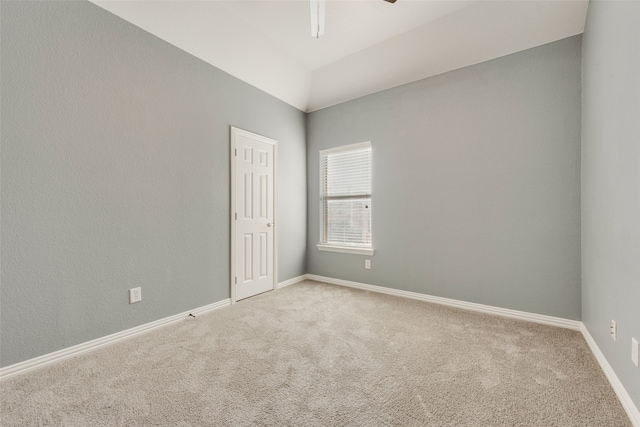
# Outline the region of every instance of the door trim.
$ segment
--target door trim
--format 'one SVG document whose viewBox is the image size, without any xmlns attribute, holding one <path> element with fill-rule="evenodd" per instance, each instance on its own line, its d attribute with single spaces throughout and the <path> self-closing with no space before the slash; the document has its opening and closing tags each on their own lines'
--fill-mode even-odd
<svg viewBox="0 0 640 427">
<path fill-rule="evenodd" d="M 235 178 L 237 150 L 236 143 L 236 136 L 243 135 L 255 139 L 273 146 L 273 183 L 274 187 L 273 194 L 273 221 L 275 225 L 273 232 L 273 270 L 274 274 L 273 281 L 273 290 L 277 289 L 278 277 L 278 253 L 277 246 L 278 224 L 277 209 L 278 201 L 277 197 L 278 193 L 277 164 L 277 140 L 273 139 L 238 128 L 230 125 L 230 150 L 229 154 L 230 162 L 230 265 L 230 298 L 231 304 L 236 304 L 236 261 L 235 257 L 236 241 L 236 215 L 237 211 L 236 202 L 236 187 L 237 183 Z"/>
</svg>

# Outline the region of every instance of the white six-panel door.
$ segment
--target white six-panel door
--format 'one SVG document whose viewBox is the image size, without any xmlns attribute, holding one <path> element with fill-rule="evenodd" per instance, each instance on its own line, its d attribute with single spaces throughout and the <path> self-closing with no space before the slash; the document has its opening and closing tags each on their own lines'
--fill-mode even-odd
<svg viewBox="0 0 640 427">
<path fill-rule="evenodd" d="M 275 196 L 275 147 L 276 141 L 271 139 L 232 127 L 231 132 L 232 178 L 232 262 L 232 301 L 237 301 L 267 291 L 274 289 L 276 277 L 275 272 L 275 212 L 274 206 Z"/>
</svg>

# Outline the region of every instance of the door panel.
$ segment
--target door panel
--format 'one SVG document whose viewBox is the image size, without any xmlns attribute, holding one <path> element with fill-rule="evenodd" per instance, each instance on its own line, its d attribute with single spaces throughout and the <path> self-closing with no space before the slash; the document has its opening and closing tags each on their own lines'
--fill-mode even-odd
<svg viewBox="0 0 640 427">
<path fill-rule="evenodd" d="M 275 230 L 274 205 L 275 189 L 274 185 L 275 165 L 273 161 L 275 149 L 275 141 L 232 127 L 232 147 L 234 171 L 232 208 L 236 209 L 232 216 L 234 223 L 232 241 L 232 258 L 233 277 L 232 282 L 232 291 L 235 301 L 274 289 L 275 285 L 275 244 Z"/>
</svg>

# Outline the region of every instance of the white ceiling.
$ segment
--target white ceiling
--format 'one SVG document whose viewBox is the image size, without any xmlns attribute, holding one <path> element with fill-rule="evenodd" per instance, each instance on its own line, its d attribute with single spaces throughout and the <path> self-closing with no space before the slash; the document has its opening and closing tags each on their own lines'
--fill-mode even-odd
<svg viewBox="0 0 640 427">
<path fill-rule="evenodd" d="M 582 33 L 589 0 L 470 0 L 466 1 L 400 0 L 393 4 L 378 0 L 327 0 L 325 35 L 318 39 L 311 37 L 308 0 L 220 0 L 216 1 L 92 0 L 96 4 L 147 31 L 260 89 L 304 111 L 312 111 L 382 90 Z"/>
</svg>

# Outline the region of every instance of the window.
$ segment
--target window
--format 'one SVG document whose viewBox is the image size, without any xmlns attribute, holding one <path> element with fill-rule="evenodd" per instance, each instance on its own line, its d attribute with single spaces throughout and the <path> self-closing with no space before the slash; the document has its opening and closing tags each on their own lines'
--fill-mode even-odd
<svg viewBox="0 0 640 427">
<path fill-rule="evenodd" d="M 371 170 L 371 142 L 366 142 L 320 151 L 320 243 L 317 247 L 321 250 L 369 255 L 373 255 L 372 241 Z"/>
</svg>

